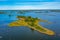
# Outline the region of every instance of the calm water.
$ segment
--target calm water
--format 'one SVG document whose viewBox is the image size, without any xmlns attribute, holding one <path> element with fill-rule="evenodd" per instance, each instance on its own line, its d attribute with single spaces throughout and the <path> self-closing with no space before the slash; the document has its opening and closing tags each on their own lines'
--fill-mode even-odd
<svg viewBox="0 0 60 40">
<path fill-rule="evenodd" d="M 39 12 L 39 10 L 31 11 L 24 12 L 24 14 L 21 14 L 18 12 L 22 10 L 0 10 L 0 12 L 4 12 L 5 13 L 1 13 L 0 16 L 0 40 L 60 40 L 60 12 L 52 12 L 49 10 L 44 10 Z M 33 32 L 30 28 L 28 28 L 23 26 L 17 27 L 10 27 L 6 25 L 14 21 L 19 20 L 15 17 L 18 15 L 23 16 L 30 16 L 35 18 L 36 17 L 37 17 L 44 20 L 48 20 L 48 22 L 53 22 L 50 24 L 43 22 L 41 22 L 40 25 L 42 25 L 42 26 L 51 30 L 55 32 L 55 35 L 53 36 L 49 36 L 45 34 L 40 33 L 34 30 Z"/>
</svg>

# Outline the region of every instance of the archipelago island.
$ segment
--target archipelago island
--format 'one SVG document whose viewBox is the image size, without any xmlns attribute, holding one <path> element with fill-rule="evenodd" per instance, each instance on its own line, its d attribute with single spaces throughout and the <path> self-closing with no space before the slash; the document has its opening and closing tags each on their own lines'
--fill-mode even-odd
<svg viewBox="0 0 60 40">
<path fill-rule="evenodd" d="M 38 23 L 41 22 L 48 22 L 46 20 L 42 20 L 37 18 L 38 17 L 34 18 L 30 16 L 26 17 L 27 16 L 17 16 L 18 20 L 15 21 L 8 24 L 8 26 L 12 27 L 16 27 L 14 26 L 18 27 L 23 26 L 28 27 L 32 30 L 35 30 L 44 34 L 50 35 L 54 35 L 55 33 L 53 31 L 46 28 L 45 28 Z"/>
</svg>

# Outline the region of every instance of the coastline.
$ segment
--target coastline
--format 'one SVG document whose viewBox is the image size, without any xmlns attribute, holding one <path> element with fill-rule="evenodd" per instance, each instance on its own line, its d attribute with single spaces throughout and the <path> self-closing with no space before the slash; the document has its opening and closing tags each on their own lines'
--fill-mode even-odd
<svg viewBox="0 0 60 40">
<path fill-rule="evenodd" d="M 41 28 L 41 29 L 39 29 L 36 26 L 34 27 L 29 25 L 25 21 L 18 20 L 16 22 L 13 22 L 8 25 L 8 26 L 10 26 L 10 27 L 14 27 L 14 26 L 26 26 L 35 30 L 37 31 L 48 35 L 54 35 L 55 33 L 52 30 L 49 30 L 49 29 L 45 28 L 38 24 L 37 24 L 39 28 Z M 46 31 L 43 31 L 43 30 L 46 30 Z M 43 29 L 42 31 L 41 29 Z"/>
</svg>

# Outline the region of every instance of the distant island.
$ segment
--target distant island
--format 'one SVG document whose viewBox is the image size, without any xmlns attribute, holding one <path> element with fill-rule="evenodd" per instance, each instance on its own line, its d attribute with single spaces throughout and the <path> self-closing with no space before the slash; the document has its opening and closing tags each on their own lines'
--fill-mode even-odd
<svg viewBox="0 0 60 40">
<path fill-rule="evenodd" d="M 37 18 L 38 17 L 34 18 L 30 16 L 26 17 L 27 16 L 17 16 L 18 20 L 17 20 L 14 22 L 9 23 L 8 26 L 12 27 L 16 26 L 17 27 L 23 26 L 28 27 L 33 30 L 35 30 L 42 33 L 49 35 L 54 35 L 55 33 L 53 31 L 43 27 L 38 23 L 41 22 L 48 22 L 46 20 L 42 20 Z"/>
</svg>

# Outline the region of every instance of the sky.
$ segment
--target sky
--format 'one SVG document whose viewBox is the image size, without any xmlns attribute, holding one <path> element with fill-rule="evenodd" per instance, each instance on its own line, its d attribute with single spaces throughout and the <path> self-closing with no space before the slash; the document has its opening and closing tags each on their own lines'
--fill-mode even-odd
<svg viewBox="0 0 60 40">
<path fill-rule="evenodd" d="M 24 9 L 22 10 L 31 9 L 60 9 L 60 0 L 0 0 L 0 10 L 19 10 Z"/>
<path fill-rule="evenodd" d="M 18 1 L 22 2 L 25 1 L 23 2 L 30 1 L 28 2 L 32 1 L 36 1 L 45 2 L 59 2 L 60 0 L 0 0 L 1 1 Z"/>
</svg>

